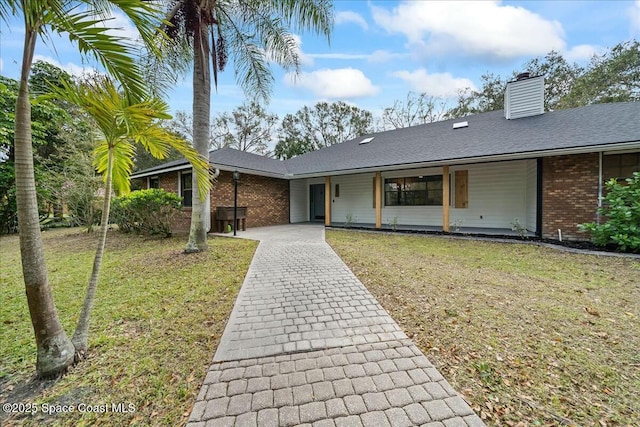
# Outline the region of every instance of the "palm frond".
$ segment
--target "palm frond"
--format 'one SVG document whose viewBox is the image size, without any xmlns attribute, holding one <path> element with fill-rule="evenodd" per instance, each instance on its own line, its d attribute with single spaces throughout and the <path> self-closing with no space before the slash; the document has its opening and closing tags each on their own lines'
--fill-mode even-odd
<svg viewBox="0 0 640 427">
<path fill-rule="evenodd" d="M 41 98 L 53 98 L 62 99 L 83 109 L 91 116 L 102 133 L 102 137 L 95 150 L 95 165 L 99 173 L 103 173 L 107 170 L 109 149 L 113 151 L 113 169 L 112 173 L 113 185 L 118 193 L 127 193 L 130 189 L 129 179 L 132 172 L 135 145 L 139 144 L 154 157 L 162 159 L 166 157 L 171 147 L 175 148 L 191 162 L 197 177 L 201 196 L 205 196 L 210 187 L 210 177 L 208 159 L 201 156 L 185 141 L 161 126 L 161 121 L 171 119 L 168 103 L 158 98 L 153 98 L 134 103 L 120 92 L 112 80 L 107 77 L 101 76 L 89 83 L 80 84 L 61 82 L 61 86 L 52 87 L 51 93 Z"/>
<path fill-rule="evenodd" d="M 118 194 L 127 194 L 130 190 L 130 178 L 133 168 L 133 157 L 135 153 L 135 148 L 133 144 L 124 139 L 113 145 L 104 140 L 100 141 L 94 151 L 94 166 L 99 173 L 103 175 L 103 179 L 106 179 L 106 173 L 108 166 L 108 158 L 110 150 L 113 154 L 112 179 L 112 186 Z"/>
<path fill-rule="evenodd" d="M 285 19 L 279 16 L 273 16 L 273 11 L 264 7 L 262 3 L 255 4 L 252 2 L 242 3 L 240 14 L 241 22 L 245 28 L 251 29 L 253 34 L 252 38 L 258 45 L 263 47 L 268 58 L 284 68 L 288 70 L 293 69 L 297 72 L 299 70 L 300 62 L 297 43 L 293 35 L 290 33 Z"/>
<path fill-rule="evenodd" d="M 21 2 L 18 0 L 8 0 L 0 2 L 0 20 L 4 21 L 8 27 L 9 22 L 9 18 L 18 14 L 20 7 Z"/>
<path fill-rule="evenodd" d="M 285 25 L 295 32 L 310 31 L 319 34 L 325 35 L 329 41 L 334 22 L 333 3 L 331 0 L 269 0 L 269 6 L 272 11 L 285 19 Z"/>
<path fill-rule="evenodd" d="M 76 43 L 82 55 L 95 57 L 105 68 L 111 74 L 127 88 L 127 93 L 138 98 L 143 97 L 146 91 L 145 84 L 133 58 L 134 47 L 132 43 L 107 33 L 111 29 L 96 27 L 104 22 L 93 17 L 92 12 L 85 12 L 72 13 L 62 16 L 52 13 L 45 14 L 46 24 L 50 25 L 53 30 L 59 33 L 66 33 L 71 41 Z"/>
<path fill-rule="evenodd" d="M 146 47 L 152 51 L 159 53 L 159 37 L 165 36 L 163 32 L 157 32 L 164 22 L 164 13 L 159 3 L 154 1 L 134 0 L 92 0 L 88 1 L 103 19 L 111 17 L 113 10 L 117 9 L 126 15 L 126 17 L 130 20 L 137 30 Z"/>
<path fill-rule="evenodd" d="M 252 39 L 240 25 L 241 21 L 237 20 L 236 16 L 232 16 L 225 10 L 220 10 L 220 24 L 229 45 L 229 49 L 233 54 L 236 80 L 246 93 L 257 99 L 261 99 L 268 101 L 270 97 L 270 92 L 274 79 L 268 64 L 267 58 L 263 49 L 255 43 Z"/>
</svg>

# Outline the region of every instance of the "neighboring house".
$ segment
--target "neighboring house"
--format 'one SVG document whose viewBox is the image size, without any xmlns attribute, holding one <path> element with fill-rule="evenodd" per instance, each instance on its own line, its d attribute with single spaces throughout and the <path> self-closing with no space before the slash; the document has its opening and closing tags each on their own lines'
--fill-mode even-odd
<svg viewBox="0 0 640 427">
<path fill-rule="evenodd" d="M 508 83 L 504 110 L 367 135 L 284 161 L 277 160 L 226 148 L 210 152 L 210 163 L 221 172 L 211 194 L 210 207 L 233 205 L 233 170 L 241 172 L 238 206 L 248 206 L 247 227 L 322 220 L 328 225 L 341 225 L 348 222 L 357 227 L 455 231 L 489 234 L 513 234 L 513 224 L 520 224 L 532 235 L 554 239 L 561 233 L 564 239 L 587 240 L 590 236 L 579 231 L 577 224 L 599 220 L 596 212 L 604 190 L 603 183 L 610 178 L 626 178 L 640 169 L 640 102 L 601 104 L 552 112 L 543 112 L 543 77 L 524 78 Z M 149 187 L 159 187 L 178 192 L 190 206 L 190 166 L 183 160 L 138 172 L 133 178 L 145 178 Z"/>
</svg>

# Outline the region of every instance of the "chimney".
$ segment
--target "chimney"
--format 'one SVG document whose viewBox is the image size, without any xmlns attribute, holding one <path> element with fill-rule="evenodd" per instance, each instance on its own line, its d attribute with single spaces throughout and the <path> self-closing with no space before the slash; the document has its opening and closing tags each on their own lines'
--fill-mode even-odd
<svg viewBox="0 0 640 427">
<path fill-rule="evenodd" d="M 517 75 L 516 80 L 508 82 L 506 87 L 504 103 L 504 114 L 506 119 L 515 119 L 543 114 L 544 112 L 544 76 L 538 76 L 531 77 L 529 72 L 525 72 Z"/>
</svg>

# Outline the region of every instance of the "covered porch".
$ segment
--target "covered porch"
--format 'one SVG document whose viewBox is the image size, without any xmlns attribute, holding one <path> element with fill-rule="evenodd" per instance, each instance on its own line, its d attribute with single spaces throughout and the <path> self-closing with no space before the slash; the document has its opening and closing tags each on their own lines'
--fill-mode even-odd
<svg viewBox="0 0 640 427">
<path fill-rule="evenodd" d="M 328 227 L 349 229 L 372 230 L 404 232 L 424 233 L 439 233 L 443 232 L 443 227 L 439 226 L 405 225 L 399 224 L 394 227 L 383 223 L 381 227 L 376 227 L 376 223 L 363 223 L 351 224 L 343 222 L 332 222 Z M 522 237 L 519 232 L 511 228 L 494 228 L 472 227 L 450 227 L 449 234 L 460 235 L 489 236 L 497 236 Z M 529 238 L 536 237 L 536 233 L 528 230 L 522 232 Z"/>
<path fill-rule="evenodd" d="M 299 179 L 290 181 L 291 208 L 290 219 L 291 223 L 317 221 L 329 226 L 389 230 L 518 236 L 524 234 L 534 237 L 539 231 L 539 175 L 537 159 L 511 161 L 380 171 Z"/>
</svg>

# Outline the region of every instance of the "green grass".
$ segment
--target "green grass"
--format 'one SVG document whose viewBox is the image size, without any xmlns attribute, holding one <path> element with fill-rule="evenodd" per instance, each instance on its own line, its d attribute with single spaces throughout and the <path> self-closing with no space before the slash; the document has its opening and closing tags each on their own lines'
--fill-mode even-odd
<svg viewBox="0 0 640 427">
<path fill-rule="evenodd" d="M 408 334 L 489 425 L 607 425 L 640 426 L 640 272 L 640 262 L 636 260 L 573 254 L 539 246 L 417 236 L 339 231 L 327 231 L 327 241 Z"/>
<path fill-rule="evenodd" d="M 2 420 L 4 413 L 0 413 L 0 423 L 35 425 L 45 422 L 61 425 L 127 424 L 172 426 L 184 424 L 221 336 L 257 244 L 251 241 L 222 238 L 210 239 L 210 252 L 184 255 L 185 236 L 168 239 L 152 239 L 110 232 L 91 322 L 88 359 L 75 366 L 62 378 L 32 398 L 36 403 L 89 404 L 133 403 L 135 411 L 127 414 L 109 413 L 81 413 Z M 35 346 L 21 274 L 18 236 L 0 237 L 0 257 L 2 268 L 0 279 L 0 401 L 5 401 L 29 384 L 35 368 Z M 82 301 L 94 254 L 96 236 L 74 229 L 48 231 L 43 234 L 50 282 L 60 317 L 67 334 L 72 334 Z"/>
</svg>

